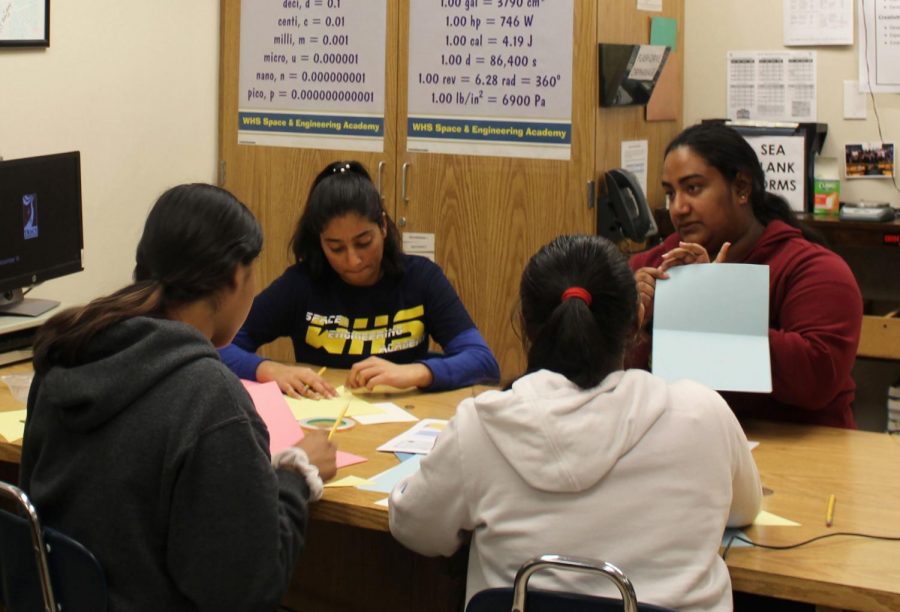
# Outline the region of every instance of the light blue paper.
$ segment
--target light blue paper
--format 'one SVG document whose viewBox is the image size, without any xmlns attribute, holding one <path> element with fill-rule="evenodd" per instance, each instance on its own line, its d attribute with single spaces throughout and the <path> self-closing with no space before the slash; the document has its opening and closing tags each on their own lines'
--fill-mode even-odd
<svg viewBox="0 0 900 612">
<path fill-rule="evenodd" d="M 417 472 L 418 471 L 422 455 L 415 455 L 415 456 L 379 474 L 368 479 L 374 484 L 368 485 L 362 485 L 356 488 L 361 490 L 385 493 L 390 493 L 395 484 Z"/>
<path fill-rule="evenodd" d="M 736 264 L 697 264 L 676 267 L 669 270 L 670 279 L 657 281 L 654 302 L 652 372 L 670 381 L 686 378 L 700 382 L 716 390 L 771 393 L 772 387 L 768 333 L 769 267 L 764 265 Z"/>
<path fill-rule="evenodd" d="M 398 460 L 402 462 L 412 458 L 419 455 L 415 453 L 411 453 L 395 452 L 394 454 Z"/>
<path fill-rule="evenodd" d="M 751 547 L 752 544 L 739 539 L 735 536 L 740 536 L 744 538 L 747 538 L 746 534 L 740 529 L 736 528 L 726 528 L 723 535 L 721 547 L 727 547 L 734 548 Z"/>
</svg>

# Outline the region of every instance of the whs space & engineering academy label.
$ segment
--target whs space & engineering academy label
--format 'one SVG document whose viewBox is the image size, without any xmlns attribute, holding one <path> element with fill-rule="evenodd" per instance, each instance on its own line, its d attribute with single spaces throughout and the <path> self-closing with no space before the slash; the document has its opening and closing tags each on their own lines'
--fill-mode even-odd
<svg viewBox="0 0 900 612">
<path fill-rule="evenodd" d="M 386 0 L 241 0 L 240 63 L 238 101 L 238 143 L 243 144 L 308 148 L 383 151 L 384 130 L 386 19 Z"/>
<path fill-rule="evenodd" d="M 572 0 L 417 0 L 410 3 L 407 147 L 410 152 L 422 152 L 559 159 L 569 159 L 571 153 L 572 63 L 574 7 Z"/>
</svg>

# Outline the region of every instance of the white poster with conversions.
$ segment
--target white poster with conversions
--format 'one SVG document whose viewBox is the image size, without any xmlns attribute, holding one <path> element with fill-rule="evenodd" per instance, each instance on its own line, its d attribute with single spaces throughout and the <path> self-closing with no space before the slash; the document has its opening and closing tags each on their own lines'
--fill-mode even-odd
<svg viewBox="0 0 900 612">
<path fill-rule="evenodd" d="M 241 17 L 238 122 L 238 143 L 243 144 L 307 148 L 382 151 L 384 135 L 386 16 L 386 0 L 241 0 Z"/>
<path fill-rule="evenodd" d="M 410 24 L 407 133 L 408 151 L 495 156 L 570 159 L 571 141 L 573 29 L 574 12 L 573 0 L 417 0 L 410 3 Z"/>
</svg>

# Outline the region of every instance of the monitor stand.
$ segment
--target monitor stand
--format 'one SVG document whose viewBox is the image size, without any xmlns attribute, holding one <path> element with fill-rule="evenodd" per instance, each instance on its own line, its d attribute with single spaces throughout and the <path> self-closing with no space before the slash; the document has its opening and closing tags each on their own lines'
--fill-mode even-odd
<svg viewBox="0 0 900 612">
<path fill-rule="evenodd" d="M 34 298 L 25 298 L 21 289 L 17 289 L 0 294 L 0 315 L 5 316 L 12 316 L 35 317 L 39 316 L 58 306 L 61 302 L 53 300 Z"/>
</svg>

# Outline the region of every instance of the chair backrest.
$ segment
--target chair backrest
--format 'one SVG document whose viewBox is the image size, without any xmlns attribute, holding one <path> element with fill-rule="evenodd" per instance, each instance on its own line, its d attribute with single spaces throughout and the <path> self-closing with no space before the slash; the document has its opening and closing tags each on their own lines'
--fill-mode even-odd
<svg viewBox="0 0 900 612">
<path fill-rule="evenodd" d="M 638 602 L 632 584 L 622 571 L 610 563 L 583 558 L 555 555 L 544 555 L 530 560 L 521 566 L 517 573 L 513 587 L 487 589 L 475 594 L 466 606 L 466 612 L 527 612 L 553 612 L 591 612 L 624 610 L 628 612 L 673 612 L 668 608 Z M 535 572 L 549 568 L 604 576 L 613 582 L 620 592 L 622 599 L 526 588 L 530 578 Z"/>
<path fill-rule="evenodd" d="M 104 612 L 107 607 L 107 588 L 104 574 L 100 565 L 90 551 L 73 539 L 51 528 L 42 528 L 36 510 L 24 492 L 12 485 L 0 481 L 0 496 L 14 503 L 18 515 L 0 509 L 0 599 L 8 612 L 33 611 L 56 612 L 61 609 L 67 612 Z"/>
</svg>

